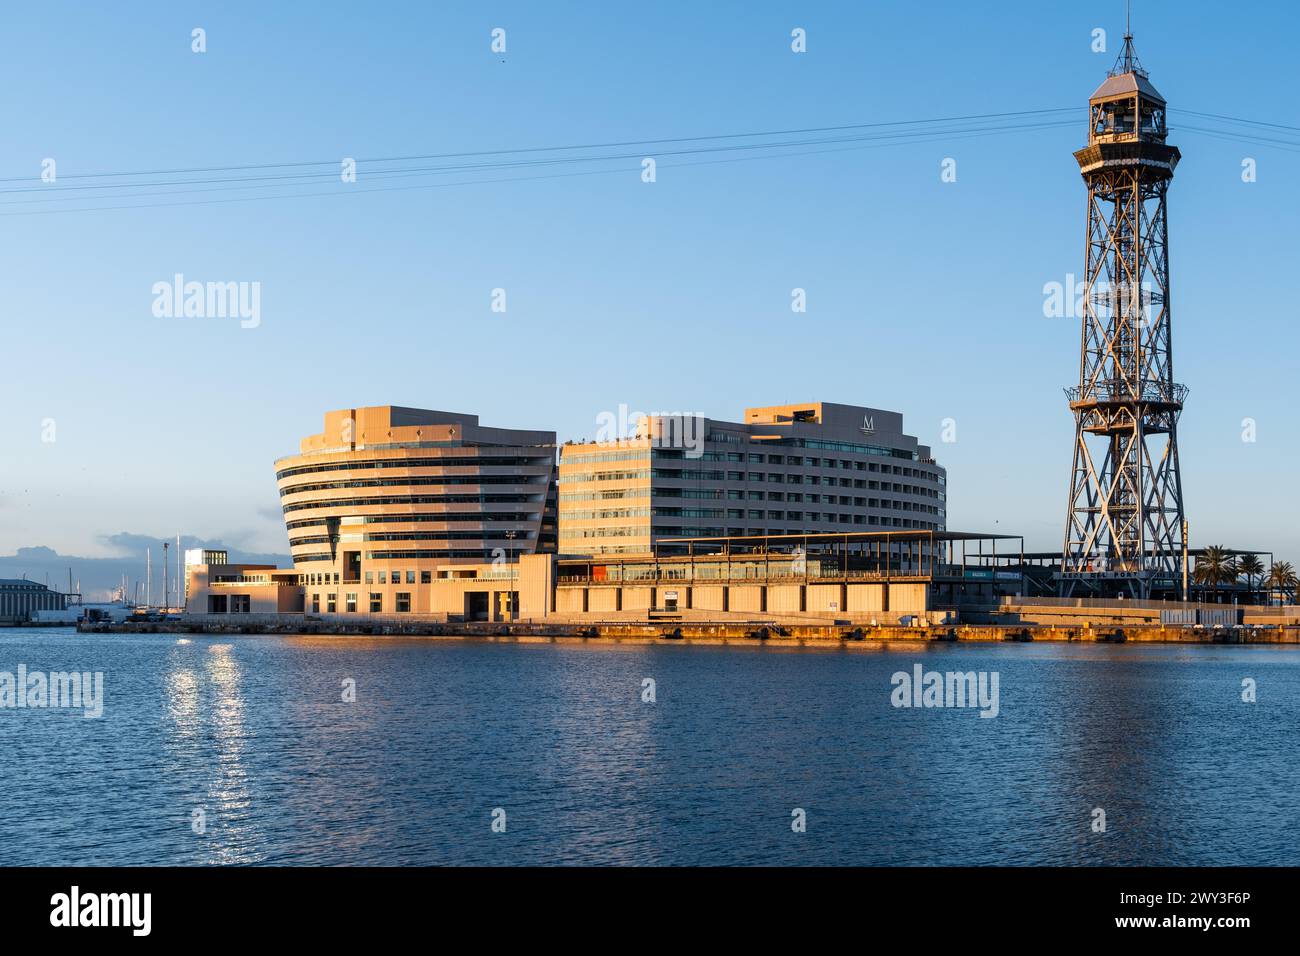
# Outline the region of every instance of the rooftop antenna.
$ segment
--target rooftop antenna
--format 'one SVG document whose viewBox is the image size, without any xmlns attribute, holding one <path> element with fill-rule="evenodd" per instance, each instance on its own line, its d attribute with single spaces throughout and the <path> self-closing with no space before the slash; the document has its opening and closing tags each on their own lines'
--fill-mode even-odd
<svg viewBox="0 0 1300 956">
<path fill-rule="evenodd" d="M 1110 72 L 1111 76 L 1121 75 L 1127 73 L 1135 73 L 1144 78 L 1148 75 L 1139 62 L 1134 48 L 1131 24 L 1131 0 L 1126 0 L 1126 26 L 1122 51 L 1114 67 Z"/>
</svg>

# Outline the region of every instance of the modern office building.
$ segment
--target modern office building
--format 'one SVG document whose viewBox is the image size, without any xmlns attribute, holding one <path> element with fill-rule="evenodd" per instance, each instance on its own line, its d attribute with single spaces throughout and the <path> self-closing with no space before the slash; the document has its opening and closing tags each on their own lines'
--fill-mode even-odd
<svg viewBox="0 0 1300 956">
<path fill-rule="evenodd" d="M 183 606 L 187 606 L 189 597 L 189 586 L 192 575 L 190 569 L 202 566 L 225 565 L 229 563 L 228 552 L 224 550 L 217 550 L 201 548 L 193 548 L 184 550 L 184 563 L 185 571 L 183 584 L 184 592 Z"/>
<path fill-rule="evenodd" d="M 295 569 L 305 590 L 305 607 L 311 613 L 428 613 L 429 585 L 438 578 L 471 577 L 477 564 L 503 569 L 523 556 L 556 550 L 555 433 L 480 426 L 477 416 L 391 406 L 328 411 L 323 432 L 301 440 L 299 454 L 276 461 L 276 475 Z"/>
<path fill-rule="evenodd" d="M 945 530 L 946 473 L 932 458 L 930 449 L 904 433 L 901 413 L 864 407 L 818 402 L 746 409 L 743 423 L 654 415 L 641 419 L 633 437 L 562 445 L 559 469 L 559 551 L 571 555 L 649 553 L 661 539 L 676 538 L 815 534 L 899 530 Z"/>
<path fill-rule="evenodd" d="M 45 585 L 25 579 L 0 579 L 0 624 L 21 624 L 31 620 L 34 612 L 41 611 L 60 611 L 66 608 L 66 595 L 52 590 Z"/>
</svg>

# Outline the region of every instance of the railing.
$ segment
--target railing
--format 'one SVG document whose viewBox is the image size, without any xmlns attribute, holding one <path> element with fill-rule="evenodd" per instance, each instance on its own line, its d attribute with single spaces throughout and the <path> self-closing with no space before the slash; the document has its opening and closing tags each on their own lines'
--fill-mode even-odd
<svg viewBox="0 0 1300 956">
<path fill-rule="evenodd" d="M 656 585 L 788 583 L 828 583 L 862 581 L 929 581 L 931 576 L 919 569 L 895 569 L 888 572 L 855 570 L 816 573 L 812 572 L 775 571 L 765 574 L 719 574 L 671 575 L 663 573 L 640 576 L 621 575 L 595 578 L 584 575 L 558 575 L 557 583 L 563 586 L 586 585 Z"/>
<path fill-rule="evenodd" d="M 265 580 L 246 579 L 237 581 L 227 580 L 215 580 L 207 582 L 209 588 L 244 588 L 260 586 L 295 587 L 302 586 L 296 581 L 288 581 L 281 579 L 271 579 Z"/>
<path fill-rule="evenodd" d="M 1135 390 L 1122 383 L 1100 383 L 1081 387 L 1077 386 L 1066 388 L 1064 392 L 1071 403 L 1082 401 L 1104 403 L 1121 403 L 1135 401 L 1155 403 L 1183 403 L 1188 391 L 1187 387 L 1180 384 L 1167 385 L 1148 382 L 1143 385 L 1141 389 Z"/>
<path fill-rule="evenodd" d="M 1235 606 L 1229 603 L 1118 599 L 1104 598 L 1067 598 L 1002 596 L 1001 607 L 1011 606 L 1114 609 L 1130 608 L 1142 610 L 1185 610 L 1231 608 Z M 1285 612 L 1288 608 L 1269 607 L 1261 605 L 1235 604 L 1236 608 L 1248 610 L 1252 613 Z M 1291 613 L 1300 613 L 1300 607 L 1290 606 Z"/>
</svg>

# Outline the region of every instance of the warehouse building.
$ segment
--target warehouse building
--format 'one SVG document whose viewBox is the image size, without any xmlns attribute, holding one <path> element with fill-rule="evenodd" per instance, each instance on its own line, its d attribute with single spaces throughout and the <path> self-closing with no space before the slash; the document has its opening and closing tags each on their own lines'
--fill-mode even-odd
<svg viewBox="0 0 1300 956">
<path fill-rule="evenodd" d="M 66 595 L 52 590 L 48 586 L 25 579 L 0 579 L 0 624 L 13 625 L 25 623 L 31 620 L 34 612 L 43 611 L 63 611 L 66 607 Z"/>
</svg>

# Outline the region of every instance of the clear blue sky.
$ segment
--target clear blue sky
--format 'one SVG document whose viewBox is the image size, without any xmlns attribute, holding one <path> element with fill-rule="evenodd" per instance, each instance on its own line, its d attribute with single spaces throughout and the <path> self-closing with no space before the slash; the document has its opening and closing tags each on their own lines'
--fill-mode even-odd
<svg viewBox="0 0 1300 956">
<path fill-rule="evenodd" d="M 36 544 L 83 556 L 111 553 L 110 535 L 196 535 L 266 552 L 286 550 L 271 466 L 334 407 L 394 403 L 478 412 L 485 424 L 557 430 L 562 438 L 592 435 L 599 411 L 628 406 L 736 417 L 745 405 L 820 399 L 896 409 L 950 471 L 949 527 L 1025 533 L 1032 549 L 1061 545 L 1073 424 L 1060 389 L 1077 379 L 1078 322 L 1042 317 L 1043 284 L 1081 271 L 1085 194 L 1071 153 L 1084 139 L 1083 104 L 1111 66 L 1123 27 L 1123 3 L 970 2 L 929 4 L 840 2 L 267 4 L 250 2 L 12 5 L 0 34 L 0 177 L 37 179 L 43 157 L 56 158 L 59 175 L 481 150 L 700 135 L 1079 106 L 1077 126 L 817 155 L 659 169 L 658 183 L 642 184 L 635 160 L 618 173 L 524 181 L 275 201 L 13 216 L 31 206 L 0 206 L 4 356 L 0 380 L 0 556 Z M 1184 156 L 1170 198 L 1176 376 L 1192 388 L 1180 439 L 1193 542 L 1269 548 L 1300 560 L 1296 529 L 1295 298 L 1300 152 L 1174 132 Z M 1171 106 L 1299 124 L 1294 94 L 1295 3 L 1139 3 L 1133 15 L 1139 55 Z M 194 279 L 261 282 L 261 326 L 153 317 L 151 286 L 178 272 Z M 1109 29 L 1109 52 L 1090 51 L 1092 28 Z M 790 312 L 791 288 L 807 289 L 808 313 Z M 507 289 L 508 313 L 489 311 L 492 288 Z M 191 53 L 191 28 L 206 28 L 208 53 Z M 1258 159 L 1258 182 L 1241 183 L 1241 159 Z M 790 52 L 792 28 L 807 29 L 808 53 Z M 492 28 L 507 29 L 507 54 L 490 52 Z M 942 158 L 958 160 L 958 182 L 940 182 Z M 939 442 L 942 419 L 957 420 L 957 442 Z M 1241 442 L 1242 418 L 1257 419 L 1258 441 Z M 42 420 L 55 420 L 57 441 L 41 442 Z"/>
</svg>

